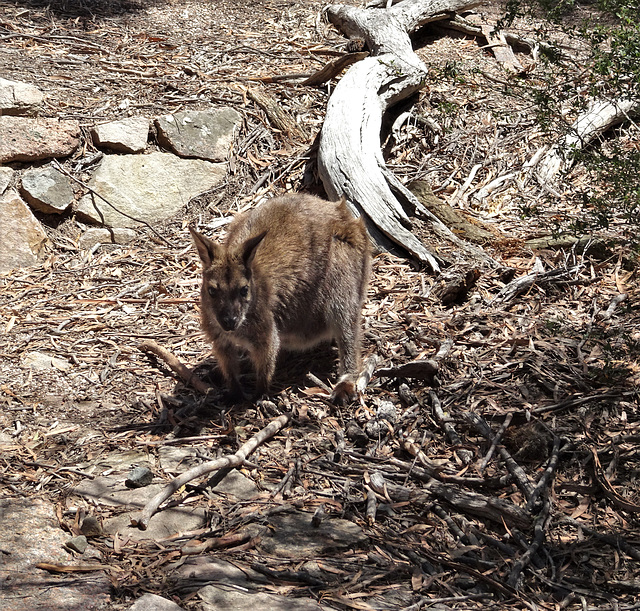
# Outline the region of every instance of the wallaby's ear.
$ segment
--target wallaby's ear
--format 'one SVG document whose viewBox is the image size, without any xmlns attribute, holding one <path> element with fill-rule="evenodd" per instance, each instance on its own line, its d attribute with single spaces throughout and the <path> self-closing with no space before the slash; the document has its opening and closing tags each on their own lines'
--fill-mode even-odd
<svg viewBox="0 0 640 611">
<path fill-rule="evenodd" d="M 257 248 L 268 232 L 266 230 L 261 233 L 246 240 L 242 248 L 242 257 L 245 267 L 249 268 L 252 262 L 256 252 Z"/>
<path fill-rule="evenodd" d="M 219 255 L 220 247 L 217 243 L 207 238 L 196 231 L 193 227 L 188 227 L 192 236 L 202 262 L 204 267 L 208 267 Z"/>
</svg>

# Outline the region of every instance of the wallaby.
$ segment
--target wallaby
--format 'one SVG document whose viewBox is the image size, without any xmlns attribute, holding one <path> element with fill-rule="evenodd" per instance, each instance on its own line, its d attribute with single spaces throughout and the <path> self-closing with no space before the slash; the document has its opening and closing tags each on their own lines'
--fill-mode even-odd
<svg viewBox="0 0 640 611">
<path fill-rule="evenodd" d="M 339 379 L 331 396 L 332 402 L 342 404 L 357 397 L 355 382 L 360 369 L 361 313 L 370 271 L 370 244 L 363 220 L 354 218 L 344 202 L 329 202 L 307 194 L 293 194 L 268 200 L 254 209 L 239 215 L 233 220 L 222 243 L 214 242 L 190 227 L 202 264 L 201 321 L 203 329 L 213 345 L 213 352 L 229 388 L 231 401 L 243 397 L 239 376 L 239 355 L 246 350 L 255 369 L 257 378 L 256 392 L 258 396 L 268 391 L 280 349 L 304 350 L 324 341 L 335 340 L 339 351 Z"/>
</svg>

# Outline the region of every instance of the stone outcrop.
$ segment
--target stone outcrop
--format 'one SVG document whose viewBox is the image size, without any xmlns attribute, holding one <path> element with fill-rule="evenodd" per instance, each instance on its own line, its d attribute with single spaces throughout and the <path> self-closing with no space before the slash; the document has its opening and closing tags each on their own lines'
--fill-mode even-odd
<svg viewBox="0 0 640 611">
<path fill-rule="evenodd" d="M 47 239 L 46 233 L 27 205 L 16 192 L 10 189 L 0 198 L 0 256 L 0 273 L 4 273 L 17 268 L 35 265 L 38 261 L 38 257 Z"/>
<path fill-rule="evenodd" d="M 149 593 L 146 593 L 131 606 L 128 611 L 181 611 L 183 608 L 172 601 L 157 595 Z"/>
<path fill-rule="evenodd" d="M 72 120 L 62 120 L 47 118 L 32 118 L 9 116 L 0 116 L 0 163 L 19 161 L 29 162 L 45 159 L 66 157 L 73 153 L 80 144 L 80 129 L 78 121 Z"/>
<path fill-rule="evenodd" d="M 160 145 L 182 157 L 203 159 L 215 162 L 220 162 L 228 159 L 235 132 L 241 123 L 242 117 L 238 112 L 231 108 L 223 108 L 206 111 L 184 111 L 171 115 L 165 115 L 156 119 L 155 123 L 158 133 L 157 137 Z"/>
<path fill-rule="evenodd" d="M 135 239 L 136 233 L 134 230 L 125 228 L 113 228 L 91 227 L 85 231 L 78 241 L 79 248 L 89 250 L 99 244 L 117 244 L 121 245 L 126 244 Z"/>
<path fill-rule="evenodd" d="M 8 167 L 0 167 L 0 195 L 2 195 L 5 191 L 11 182 L 15 173 L 13 169 Z"/>
<path fill-rule="evenodd" d="M 11 81 L 0 77 L 0 115 L 36 115 L 44 98 L 43 91 L 32 85 L 27 83 Z"/>
<path fill-rule="evenodd" d="M 130 217 L 154 224 L 173 217 L 194 197 L 212 188 L 224 179 L 226 168 L 224 164 L 216 164 L 202 160 L 193 160 L 182 159 L 167 153 L 154 153 L 147 155 L 128 156 L 116 155 L 106 155 L 88 185 L 117 208 L 116 210 L 91 192 L 80 200 L 77 211 L 79 215 L 91 222 L 112 227 L 139 227 L 139 222 Z"/>
<path fill-rule="evenodd" d="M 98 125 L 91 130 L 91 135 L 94 143 L 98 148 L 105 149 L 120 153 L 134 154 L 143 152 L 146 148 L 149 131 L 149 120 L 144 117 L 131 117 L 125 119 Z"/>
<path fill-rule="evenodd" d="M 22 183 L 21 194 L 32 208 L 47 214 L 62 214 L 70 207 L 74 200 L 75 195 L 71 180 L 51 166 L 47 168 L 35 168 L 27 170 L 22 177 Z"/>
<path fill-rule="evenodd" d="M 69 536 L 59 526 L 54 505 L 44 500 L 11 497 L 0 499 L 0 537 L 3 552 L 0 564 L 0 609 L 18 611 L 81 609 L 89 611 L 105 610 L 111 608 L 111 582 L 103 571 L 84 574 L 75 574 L 72 580 L 57 580 L 56 584 L 65 587 L 52 587 L 52 575 L 34 566 L 39 562 L 65 564 L 74 562 L 72 554 L 64 549 Z M 77 561 L 81 564 L 98 564 L 100 560 L 96 549 L 90 546 Z"/>
<path fill-rule="evenodd" d="M 96 193 L 87 193 L 77 202 L 82 187 L 53 166 L 24 167 L 18 164 L 71 156 L 80 147 L 82 135 L 78 121 L 34 117 L 44 96 L 36 86 L 0 79 L 0 273 L 37 264 L 40 251 L 46 240 L 44 228 L 32 212 L 63 216 L 75 212 L 81 220 L 104 226 L 87 229 L 78 240 L 79 249 L 91 250 L 104 244 L 126 244 L 137 236 L 132 229 L 143 223 L 153 225 L 176 216 L 192 198 L 213 188 L 225 179 L 227 158 L 243 116 L 231 107 L 203 111 L 185 111 L 157 118 L 158 143 L 173 152 L 142 153 L 147 149 L 151 119 L 137 116 L 92 126 L 91 133 L 93 144 L 105 151 L 80 159 L 73 173 L 84 170 L 84 175 L 77 176 Z"/>
</svg>

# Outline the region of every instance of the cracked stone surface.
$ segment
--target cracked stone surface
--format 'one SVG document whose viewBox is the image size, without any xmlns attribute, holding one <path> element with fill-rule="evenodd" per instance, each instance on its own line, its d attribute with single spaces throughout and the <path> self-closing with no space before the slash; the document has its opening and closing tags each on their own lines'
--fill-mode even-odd
<svg viewBox="0 0 640 611">
<path fill-rule="evenodd" d="M 213 188 L 223 180 L 226 172 L 226 164 L 217 164 L 198 159 L 182 159 L 172 154 L 159 152 L 146 155 L 106 155 L 88 185 L 115 206 L 118 211 L 90 193 L 80 200 L 77 210 L 78 214 L 90 222 L 113 227 L 140 227 L 139 220 L 152 224 L 174 217 L 194 197 Z"/>
</svg>

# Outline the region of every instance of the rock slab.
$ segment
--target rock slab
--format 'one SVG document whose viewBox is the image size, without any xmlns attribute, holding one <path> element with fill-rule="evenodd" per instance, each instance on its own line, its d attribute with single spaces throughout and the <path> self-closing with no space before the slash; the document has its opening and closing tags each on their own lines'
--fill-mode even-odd
<svg viewBox="0 0 640 611">
<path fill-rule="evenodd" d="M 91 131 L 91 135 L 95 145 L 99 148 L 103 148 L 116 152 L 132 154 L 142 152 L 146 148 L 149 130 L 149 120 L 144 117 L 131 117 L 121 120 L 107 123 L 95 126 Z"/>
<path fill-rule="evenodd" d="M 156 119 L 155 123 L 158 133 L 157 137 L 160 145 L 182 157 L 203 159 L 215 162 L 227 161 L 235 132 L 242 120 L 242 116 L 234 109 L 227 107 L 210 111 L 184 111 L 171 115 L 165 115 Z"/>
<path fill-rule="evenodd" d="M 245 592 L 222 586 L 208 585 L 198 591 L 198 595 L 204 604 L 202 608 L 206 611 L 254 611 L 258 610 L 281 611 L 322 611 L 322 607 L 312 599 L 294 598 L 260 592 Z"/>
<path fill-rule="evenodd" d="M 136 233 L 133 229 L 119 228 L 115 228 L 111 229 L 98 227 L 91 227 L 84 232 L 78 241 L 78 245 L 80 249 L 90 250 L 95 246 L 99 244 L 114 244 L 123 245 L 128 243 L 136 238 Z"/>
<path fill-rule="evenodd" d="M 4 193 L 11 182 L 15 173 L 14 169 L 7 167 L 0 167 L 0 196 Z"/>
<path fill-rule="evenodd" d="M 65 157 L 74 152 L 80 143 L 80 129 L 78 121 L 72 120 L 62 120 L 47 118 L 33 118 L 10 116 L 0 116 L 0 163 L 19 161 L 29 162 L 44 159 Z"/>
<path fill-rule="evenodd" d="M 74 200 L 74 190 L 70 180 L 54 168 L 35 168 L 27 170 L 22 177 L 22 183 L 21 194 L 31 207 L 46 214 L 62 214 L 70 207 Z"/>
<path fill-rule="evenodd" d="M 14 190 L 8 190 L 0 199 L 0 246 L 0 273 L 5 273 L 14 269 L 36 265 L 38 261 L 38 257 L 47 239 L 46 233 L 27 205 Z"/>
<path fill-rule="evenodd" d="M 206 513 L 204 507 L 180 506 L 168 508 L 154 514 L 150 520 L 147 529 L 143 531 L 131 526 L 131 520 L 138 515 L 148 501 L 163 489 L 164 484 L 152 484 L 143 488 L 130 489 L 125 486 L 126 475 L 97 476 L 94 480 L 83 480 L 71 492 L 90 501 L 96 506 L 118 507 L 124 511 L 103 521 L 104 533 L 113 534 L 118 532 L 134 540 L 142 540 L 146 539 L 161 540 L 181 532 L 202 528 L 206 522 Z"/>
<path fill-rule="evenodd" d="M 325 519 L 317 528 L 311 525 L 311 514 L 299 512 L 293 512 L 272 516 L 269 521 L 269 533 L 263 537 L 259 547 L 267 553 L 275 556 L 305 560 L 317 556 L 360 548 L 368 545 L 368 539 L 361 527 L 347 520 L 341 519 Z"/>
<path fill-rule="evenodd" d="M 37 499 L 0 498 L 0 548 L 3 552 L 0 558 L 0 608 L 13 611 L 50 611 L 54 609 L 79 609 L 94 611 L 109 608 L 111 584 L 104 572 L 98 571 L 85 574 L 54 574 L 35 567 L 37 563 L 51 563 L 74 564 L 73 558 L 63 547 L 68 538 L 67 534 L 59 528 L 53 505 Z"/>
<path fill-rule="evenodd" d="M 153 224 L 173 217 L 194 197 L 212 188 L 223 180 L 226 172 L 226 164 L 216 164 L 198 159 L 187 160 L 168 153 L 154 153 L 147 155 L 106 155 L 89 183 L 90 187 L 116 207 L 118 211 L 90 192 L 80 200 L 77 211 L 79 215 L 91 222 L 112 227 L 139 227 L 138 220 Z"/>
<path fill-rule="evenodd" d="M 43 92 L 35 86 L 27 83 L 12 81 L 0 78 L 0 115 L 33 115 L 37 114 L 38 109 L 44 98 Z"/>
<path fill-rule="evenodd" d="M 182 607 L 169 600 L 154 594 L 147 593 L 137 600 L 129 609 L 129 611 L 182 611 Z"/>
<path fill-rule="evenodd" d="M 64 359 L 39 352 L 29 352 L 22 355 L 21 365 L 26 368 L 30 368 L 34 371 L 45 371 L 53 369 L 57 369 L 61 371 L 65 371 L 71 368 L 71 363 L 65 359 Z"/>
</svg>

